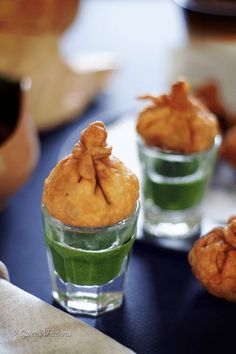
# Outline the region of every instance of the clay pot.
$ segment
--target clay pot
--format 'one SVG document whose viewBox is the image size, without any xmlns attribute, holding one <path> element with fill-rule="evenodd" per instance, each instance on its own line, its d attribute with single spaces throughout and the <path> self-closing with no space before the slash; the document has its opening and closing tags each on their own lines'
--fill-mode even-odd
<svg viewBox="0 0 236 354">
<path fill-rule="evenodd" d="M 0 32 L 4 33 L 19 34 L 59 34 L 63 32 L 72 22 L 77 13 L 78 9 L 79 0 L 36 0 L 32 1 L 26 0 L 0 0 Z"/>
<path fill-rule="evenodd" d="M 60 39 L 63 32 L 72 22 L 79 12 L 80 0 L 0 0 L 0 72 L 15 77 L 22 77 L 29 76 L 32 81 L 32 89 L 29 94 L 29 99 L 32 117 L 39 131 L 46 131 L 65 123 L 77 117 L 83 113 L 89 104 L 105 85 L 113 70 L 101 57 L 93 58 L 82 58 L 76 50 L 71 57 L 62 56 L 60 50 Z M 97 64 L 91 67 L 91 60 Z"/>
<path fill-rule="evenodd" d="M 4 207 L 9 197 L 19 189 L 24 184 L 31 174 L 38 160 L 39 152 L 39 145 L 36 131 L 30 116 L 27 110 L 26 101 L 26 95 L 29 88 L 30 79 L 17 81 L 0 77 L 0 156 L 0 210 Z"/>
</svg>

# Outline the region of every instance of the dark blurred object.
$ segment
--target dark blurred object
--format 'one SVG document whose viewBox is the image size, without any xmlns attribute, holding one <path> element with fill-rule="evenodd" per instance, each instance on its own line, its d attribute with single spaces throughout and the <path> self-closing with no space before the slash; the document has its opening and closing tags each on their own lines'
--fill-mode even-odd
<svg viewBox="0 0 236 354">
<path fill-rule="evenodd" d="M 0 80 L 0 92 L 1 102 L 0 113 L 1 111 L 0 118 L 0 149 L 2 143 L 11 135 L 16 127 L 18 120 L 20 97 L 20 87 L 18 82 L 10 81 L 2 77 Z"/>
<path fill-rule="evenodd" d="M 14 193 L 24 184 L 31 174 L 38 160 L 39 152 L 38 137 L 27 108 L 26 97 L 27 92 L 30 86 L 30 80 L 28 79 L 19 80 L 19 81 L 4 77 L 0 77 L 0 99 L 1 103 L 0 108 L 0 210 L 3 209 L 6 204 L 8 198 Z"/>
<path fill-rule="evenodd" d="M 188 31 L 190 36 L 194 37 L 198 37 L 198 39 L 210 38 L 221 39 L 225 39 L 229 40 L 231 39 L 235 39 L 236 35 L 236 19 L 231 13 L 231 17 L 225 16 L 227 15 L 219 14 L 218 16 L 210 14 L 204 13 L 200 13 L 192 11 L 184 11 L 185 20 L 187 25 Z M 235 11 L 235 15 L 236 17 L 236 1 L 234 5 Z"/>
<path fill-rule="evenodd" d="M 182 7 L 188 10 L 189 10 L 206 14 L 216 15 L 227 16 L 236 16 L 236 4 L 235 0 L 175 0 L 176 3 Z"/>
<path fill-rule="evenodd" d="M 234 125 L 236 120 L 236 117 L 229 117 L 227 113 L 223 104 L 222 99 L 219 88 L 217 85 L 217 83 L 213 81 L 209 81 L 199 86 L 195 89 L 195 95 L 201 99 L 209 109 L 212 112 L 217 116 L 219 120 L 220 126 L 223 132 L 227 130 L 230 126 Z"/>
<path fill-rule="evenodd" d="M 233 126 L 227 131 L 224 137 L 222 145 L 221 144 L 220 155 L 221 157 L 226 160 L 230 163 L 232 167 L 236 168 L 236 126 Z"/>
</svg>

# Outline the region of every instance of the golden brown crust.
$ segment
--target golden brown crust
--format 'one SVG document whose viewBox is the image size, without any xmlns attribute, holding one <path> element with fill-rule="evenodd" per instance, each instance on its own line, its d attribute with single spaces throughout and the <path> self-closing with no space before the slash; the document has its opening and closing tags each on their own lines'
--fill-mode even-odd
<svg viewBox="0 0 236 354">
<path fill-rule="evenodd" d="M 106 142 L 107 137 L 107 133 L 103 122 L 95 121 L 97 122 L 92 123 L 88 128 L 82 131 L 80 137 L 80 141 L 73 147 L 72 154 L 74 159 L 78 160 L 78 179 L 83 177 L 89 179 L 96 179 L 96 168 L 98 160 L 102 161 L 103 170 L 105 174 L 110 174 L 106 167 L 109 161 L 108 158 L 111 154 L 112 149 Z"/>
<path fill-rule="evenodd" d="M 209 109 L 212 112 L 218 116 L 224 117 L 226 114 L 225 109 L 223 105 L 218 87 L 216 83 L 212 81 L 209 81 L 205 83 L 196 88 L 195 92 L 196 96 L 200 98 Z"/>
<path fill-rule="evenodd" d="M 204 151 L 210 148 L 214 142 L 214 139 L 218 132 L 218 126 L 216 117 L 195 97 L 189 94 L 188 89 L 188 84 L 184 81 L 178 81 L 172 85 L 172 92 L 168 95 L 163 95 L 159 97 L 151 96 L 142 96 L 141 99 L 151 99 L 154 103 L 140 113 L 137 125 L 137 130 L 144 140 L 146 144 L 156 146 L 162 149 L 185 153 L 191 153 Z"/>
<path fill-rule="evenodd" d="M 107 134 L 103 122 L 94 122 L 86 129 L 81 134 L 81 140 L 74 147 L 71 155 L 59 162 L 51 172 L 46 180 L 42 200 L 50 214 L 59 220 L 66 224 L 81 227 L 99 227 L 113 224 L 128 217 L 134 211 L 139 194 L 139 185 L 137 177 L 120 161 L 111 154 L 111 147 L 106 144 L 106 140 Z"/>
<path fill-rule="evenodd" d="M 222 130 L 224 131 L 231 127 L 231 126 L 235 125 L 236 119 L 235 115 L 229 112 L 223 102 L 222 95 L 220 91 L 220 87 L 218 85 L 214 80 L 210 80 L 197 87 L 195 90 L 195 95 L 201 99 L 211 112 L 212 112 L 217 115 Z"/>
<path fill-rule="evenodd" d="M 203 286 L 212 294 L 230 301 L 236 301 L 236 216 L 233 216 L 229 219 L 227 227 L 216 228 L 203 237 L 196 241 L 188 256 L 189 262 L 192 268 L 192 272 Z"/>
<path fill-rule="evenodd" d="M 235 169 L 236 167 L 236 126 L 233 126 L 228 130 L 224 136 L 223 141 L 221 145 L 220 152 L 220 156 L 224 159 L 228 161 Z"/>
</svg>

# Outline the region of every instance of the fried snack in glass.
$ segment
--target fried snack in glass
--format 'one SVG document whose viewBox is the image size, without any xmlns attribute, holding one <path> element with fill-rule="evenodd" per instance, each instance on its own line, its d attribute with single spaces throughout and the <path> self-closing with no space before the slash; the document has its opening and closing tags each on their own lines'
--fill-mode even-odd
<svg viewBox="0 0 236 354">
<path fill-rule="evenodd" d="M 129 258 L 136 235 L 136 228 L 139 209 L 138 199 L 139 195 L 139 186 L 137 177 L 120 161 L 110 154 L 112 149 L 106 142 L 107 135 L 104 123 L 100 122 L 93 122 L 81 134 L 80 141 L 75 145 L 70 155 L 56 165 L 46 180 L 42 200 L 42 205 L 45 239 L 48 250 L 48 256 L 54 297 L 68 312 L 95 315 L 115 309 L 123 303 L 124 286 Z"/>
<path fill-rule="evenodd" d="M 137 124 L 137 130 L 139 134 L 138 144 L 139 156 L 142 169 L 142 186 L 144 210 L 144 228 L 147 233 L 162 238 L 186 238 L 194 236 L 199 232 L 201 219 L 200 210 L 200 204 L 202 200 L 213 169 L 217 150 L 221 140 L 218 134 L 218 125 L 216 119 L 198 99 L 189 94 L 186 82 L 180 81 L 172 85 L 172 92 L 168 95 L 163 95 L 159 97 L 149 96 L 141 97 L 151 99 L 154 104 L 141 112 Z"/>
</svg>

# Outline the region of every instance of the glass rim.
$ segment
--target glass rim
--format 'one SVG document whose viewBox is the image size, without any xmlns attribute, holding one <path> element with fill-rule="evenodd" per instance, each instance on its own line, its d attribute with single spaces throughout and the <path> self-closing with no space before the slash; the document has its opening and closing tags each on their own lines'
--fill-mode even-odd
<svg viewBox="0 0 236 354">
<path fill-rule="evenodd" d="M 45 216 L 49 218 L 54 223 L 58 226 L 62 227 L 67 230 L 78 232 L 78 231 L 86 233 L 90 233 L 101 232 L 102 230 L 111 231 L 117 228 L 117 227 L 124 226 L 130 222 L 130 220 L 135 219 L 137 215 L 138 216 L 140 208 L 140 202 L 141 201 L 137 200 L 135 208 L 130 216 L 117 222 L 117 223 L 105 226 L 97 227 L 81 227 L 63 223 L 63 222 L 51 215 L 48 211 L 46 207 L 42 202 L 41 206 L 41 210 L 44 217 Z"/>
<path fill-rule="evenodd" d="M 137 140 L 138 146 L 142 147 L 146 150 L 153 153 L 157 153 L 161 155 L 169 155 L 185 157 L 189 157 L 189 158 L 193 157 L 193 158 L 207 154 L 213 150 L 215 148 L 220 146 L 222 139 L 221 134 L 218 133 L 215 137 L 214 139 L 214 143 L 212 144 L 210 148 L 204 151 L 197 152 L 191 153 L 190 154 L 186 153 L 177 152 L 170 150 L 166 150 L 159 148 L 159 147 L 146 144 L 143 139 L 138 133 L 137 135 Z"/>
</svg>

